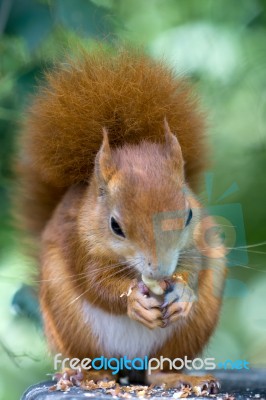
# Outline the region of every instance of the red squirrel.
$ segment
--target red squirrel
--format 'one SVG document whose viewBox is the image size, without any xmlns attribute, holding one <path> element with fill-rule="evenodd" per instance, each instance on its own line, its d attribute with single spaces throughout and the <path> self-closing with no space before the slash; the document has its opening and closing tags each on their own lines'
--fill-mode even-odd
<svg viewBox="0 0 266 400">
<path fill-rule="evenodd" d="M 195 195 L 206 160 L 206 149 L 204 139 L 204 119 L 189 85 L 162 62 L 153 60 L 140 52 L 123 50 L 114 55 L 102 50 L 91 54 L 84 51 L 77 57 L 57 66 L 46 74 L 46 81 L 33 99 L 20 140 L 21 156 L 18 165 L 21 193 L 19 198 L 24 226 L 38 243 L 40 275 L 39 296 L 46 337 L 53 352 L 60 352 L 66 357 L 143 357 L 194 358 L 201 353 L 217 325 L 226 271 L 225 249 L 220 245 L 215 232 L 216 223 L 205 211 Z M 194 377 L 168 370 L 165 364 L 163 371 L 156 371 L 145 378 L 147 382 L 176 388 L 182 383 L 201 385 L 215 381 L 211 376 Z M 101 379 L 101 371 L 91 371 L 93 379 Z M 152 289 L 155 281 L 163 291 L 155 294 Z"/>
</svg>

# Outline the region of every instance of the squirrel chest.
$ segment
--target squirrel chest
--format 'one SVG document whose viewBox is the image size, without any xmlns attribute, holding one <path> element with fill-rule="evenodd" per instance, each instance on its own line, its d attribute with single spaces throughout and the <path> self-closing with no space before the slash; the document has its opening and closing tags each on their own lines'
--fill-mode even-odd
<svg viewBox="0 0 266 400">
<path fill-rule="evenodd" d="M 103 355 L 107 357 L 113 357 L 126 356 L 132 359 L 136 357 L 142 358 L 151 354 L 159 347 L 163 345 L 166 340 L 170 338 L 173 333 L 177 329 L 176 324 L 174 324 L 164 329 L 160 328 L 153 330 L 149 329 L 140 323 L 131 319 L 126 315 L 114 315 L 103 310 L 93 305 L 86 301 L 83 302 L 83 316 L 84 320 L 89 326 L 94 337 L 96 338 L 99 348 L 103 349 L 104 353 Z"/>
</svg>

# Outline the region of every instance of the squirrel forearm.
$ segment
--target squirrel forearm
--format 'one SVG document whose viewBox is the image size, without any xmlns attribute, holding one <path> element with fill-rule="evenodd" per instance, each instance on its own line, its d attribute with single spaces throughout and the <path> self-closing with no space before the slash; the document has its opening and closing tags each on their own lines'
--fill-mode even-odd
<svg viewBox="0 0 266 400">
<path fill-rule="evenodd" d="M 96 278 L 91 279 L 87 292 L 84 297 L 92 304 L 101 308 L 106 311 L 111 312 L 115 314 L 123 314 L 127 312 L 127 296 L 125 295 L 121 296 L 122 294 L 127 293 L 132 283 L 131 279 L 115 272 L 110 269 L 110 274 L 105 273 L 105 277 L 98 272 Z"/>
</svg>

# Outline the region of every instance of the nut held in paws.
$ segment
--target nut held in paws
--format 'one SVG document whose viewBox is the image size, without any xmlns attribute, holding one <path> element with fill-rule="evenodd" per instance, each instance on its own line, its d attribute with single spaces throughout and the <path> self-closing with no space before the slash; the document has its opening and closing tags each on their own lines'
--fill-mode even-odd
<svg viewBox="0 0 266 400">
<path fill-rule="evenodd" d="M 143 275 L 142 276 L 142 280 L 144 283 L 151 291 L 152 292 L 157 295 L 162 295 L 164 292 L 164 290 L 161 285 L 159 281 L 152 279 L 149 278 Z"/>
</svg>

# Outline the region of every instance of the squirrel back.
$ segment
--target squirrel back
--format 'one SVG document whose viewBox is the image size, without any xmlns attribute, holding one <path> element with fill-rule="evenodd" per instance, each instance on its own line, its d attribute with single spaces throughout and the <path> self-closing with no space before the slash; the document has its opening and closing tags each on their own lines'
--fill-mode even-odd
<svg viewBox="0 0 266 400">
<path fill-rule="evenodd" d="M 178 137 L 185 162 L 186 182 L 195 190 L 206 159 L 203 138 L 203 119 L 190 88 L 184 80 L 176 77 L 174 72 L 161 61 L 155 61 L 136 51 L 122 51 L 115 55 L 103 50 L 91 54 L 84 51 L 76 59 L 61 64 L 46 74 L 46 82 L 35 97 L 27 117 L 24 129 L 20 138 L 21 156 L 17 164 L 17 170 L 20 177 L 21 193 L 19 197 L 19 207 L 23 216 L 23 226 L 35 235 L 41 233 L 56 206 L 67 189 L 74 184 L 89 181 L 93 168 L 95 157 L 102 143 L 102 127 L 108 128 L 110 145 L 114 147 L 139 143 L 143 140 L 158 142 L 164 142 L 164 132 L 163 121 L 166 116 L 172 132 Z"/>
</svg>

